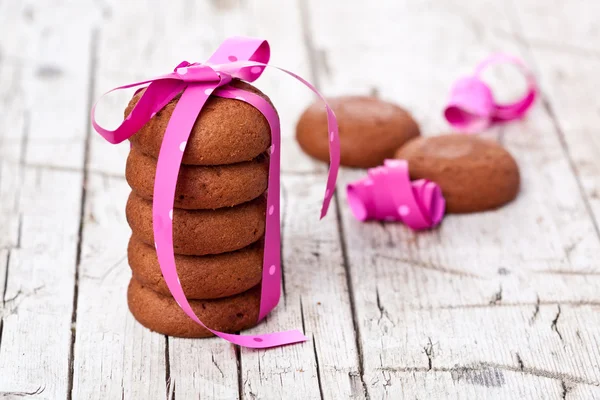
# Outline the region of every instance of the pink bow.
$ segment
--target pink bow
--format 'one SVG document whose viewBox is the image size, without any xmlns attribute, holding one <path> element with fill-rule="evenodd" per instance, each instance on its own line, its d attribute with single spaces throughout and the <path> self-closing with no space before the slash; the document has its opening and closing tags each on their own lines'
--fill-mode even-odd
<svg viewBox="0 0 600 400">
<path fill-rule="evenodd" d="M 200 112 L 210 95 L 244 101 L 256 107 L 266 118 L 271 128 L 272 142 L 268 185 L 264 256 L 259 320 L 265 317 L 279 302 L 281 273 L 280 260 L 280 128 L 277 113 L 266 100 L 254 94 L 228 85 L 233 78 L 253 82 L 261 75 L 270 58 L 270 49 L 267 41 L 244 37 L 233 37 L 225 40 L 205 64 L 182 62 L 171 73 L 144 81 L 118 87 L 108 92 L 149 84 L 135 107 L 118 128 L 112 131 L 104 129 L 94 119 L 95 104 L 91 111 L 93 128 L 111 143 L 116 144 L 129 138 L 145 125 L 151 118 L 177 95 L 182 93 L 168 124 L 159 153 L 155 181 L 153 207 L 153 226 L 156 250 L 162 273 L 172 295 L 183 311 L 196 322 L 218 336 L 238 345 L 253 348 L 265 348 L 305 341 L 306 337 L 297 330 L 260 335 L 234 335 L 213 330 L 203 324 L 193 311 L 183 291 L 176 271 L 173 247 L 172 214 L 177 179 L 184 151 L 192 128 Z M 340 158 L 339 142 L 337 121 L 331 108 L 325 103 L 327 108 L 330 156 L 330 167 L 321 214 L 321 218 L 325 215 L 334 192 Z M 323 96 L 307 81 L 291 72 L 275 67 L 302 82 L 325 102 Z"/>
</svg>

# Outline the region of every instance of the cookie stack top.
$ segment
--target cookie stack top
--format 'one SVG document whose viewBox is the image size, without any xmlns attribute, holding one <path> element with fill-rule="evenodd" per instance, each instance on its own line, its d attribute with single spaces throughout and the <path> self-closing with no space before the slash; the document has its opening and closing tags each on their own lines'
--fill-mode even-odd
<svg viewBox="0 0 600 400">
<path fill-rule="evenodd" d="M 267 150 L 271 143 L 271 132 L 266 118 L 253 106 L 243 101 L 232 99 L 211 96 L 202 109 L 193 127 L 184 152 L 182 163 L 189 165 L 219 165 L 232 164 L 252 160 Z M 172 100 L 135 134 L 130 139 L 133 145 L 146 154 L 157 158 L 167 126 L 180 96 Z M 245 82 L 239 81 L 232 81 L 231 85 L 257 95 L 268 101 L 272 105 L 269 98 L 253 86 Z M 125 111 L 127 117 L 143 93 L 143 89 L 133 97 Z"/>
</svg>

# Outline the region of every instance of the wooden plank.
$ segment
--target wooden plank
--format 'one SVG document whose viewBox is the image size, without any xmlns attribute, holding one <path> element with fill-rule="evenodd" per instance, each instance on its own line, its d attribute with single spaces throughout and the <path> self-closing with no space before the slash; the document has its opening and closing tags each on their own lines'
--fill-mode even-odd
<svg viewBox="0 0 600 400">
<path fill-rule="evenodd" d="M 302 344 L 264 351 L 242 350 L 242 372 L 244 398 L 364 398 L 364 390 L 361 378 L 348 293 L 346 285 L 347 281 L 333 209 L 330 216 L 322 221 L 318 221 L 324 176 L 285 176 L 283 180 L 285 205 L 282 210 L 283 220 L 283 252 L 285 300 L 267 320 L 251 332 L 265 332 L 302 327 L 310 340 Z"/>
<path fill-rule="evenodd" d="M 161 399 L 165 397 L 166 377 L 165 340 L 164 336 L 152 333 L 136 322 L 129 312 L 126 300 L 126 291 L 131 275 L 126 258 L 126 249 L 130 232 L 125 221 L 124 206 L 130 189 L 124 180 L 91 173 L 87 186 L 87 198 L 85 211 L 81 263 L 79 273 L 79 291 L 77 309 L 77 324 L 74 357 L 73 398 L 97 399 L 110 398 L 128 398 Z"/>
<path fill-rule="evenodd" d="M 0 393 L 43 393 L 44 398 L 63 398 L 67 397 L 69 374 L 69 352 L 71 344 L 71 318 L 79 215 L 74 211 L 80 207 L 81 185 L 81 172 L 43 170 L 35 168 L 27 168 L 24 172 L 22 192 L 20 198 L 20 209 L 23 225 L 19 246 L 11 249 L 8 267 L 8 277 L 4 299 L 2 343 L 0 350 Z"/>
<path fill-rule="evenodd" d="M 574 17 L 564 18 L 561 29 L 555 29 L 557 21 L 551 14 L 553 2 L 541 4 L 529 1 L 515 3 L 515 12 L 520 23 L 517 27 L 516 36 L 528 52 L 530 62 L 539 73 L 545 109 L 552 115 L 555 128 L 559 130 L 566 151 L 572 163 L 572 167 L 578 176 L 581 186 L 598 225 L 600 221 L 600 189 L 597 178 L 600 168 L 597 155 L 600 150 L 600 140 L 594 128 L 600 120 L 600 101 L 592 89 L 598 86 L 599 79 L 596 72 L 600 66 L 600 49 L 597 44 L 600 39 L 600 32 L 595 28 L 599 5 L 595 2 L 580 0 L 572 3 L 567 12 Z M 538 21 L 537 14 L 546 16 Z M 540 33 L 546 31 L 546 37 Z"/>
<path fill-rule="evenodd" d="M 428 368 L 430 345 L 422 326 L 432 324 L 440 337 L 457 337 L 443 349 L 454 363 L 473 362 L 497 363 L 507 361 L 508 349 L 526 349 L 526 343 L 517 331 L 526 329 L 538 302 L 556 308 L 560 303 L 597 304 L 598 267 L 594 261 L 600 250 L 597 236 L 549 115 L 539 105 L 524 122 L 512 124 L 488 134 L 499 138 L 517 159 L 521 168 L 523 188 L 517 201 L 497 211 L 466 216 L 449 216 L 437 231 L 415 234 L 400 225 L 360 224 L 354 220 L 345 204 L 344 184 L 363 175 L 360 171 L 343 171 L 338 189 L 342 207 L 341 211 L 352 281 L 367 387 L 372 398 L 383 398 L 389 385 L 397 385 L 393 378 L 368 384 L 378 368 Z M 447 130 L 440 111 L 447 92 L 455 78 L 465 73 L 490 52 L 500 49 L 518 54 L 520 49 L 512 37 L 496 33 L 512 31 L 511 15 L 498 3 L 474 1 L 451 7 L 438 3 L 384 2 L 359 14 L 349 11 L 359 6 L 357 2 L 334 2 L 320 3 L 309 1 L 312 38 L 316 52 L 324 55 L 327 67 L 318 70 L 324 90 L 329 93 L 369 93 L 375 89 L 381 97 L 394 100 L 414 111 L 428 135 Z M 540 346 L 528 362 L 533 367 L 560 374 L 564 366 L 551 362 L 553 350 Z M 531 316 L 510 321 L 514 329 L 501 331 L 504 309 L 489 304 L 524 304 Z M 540 343 L 555 340 L 548 329 L 526 331 Z M 572 366 L 588 365 L 586 351 L 572 353 Z M 572 318 L 570 328 L 589 333 L 592 329 L 580 319 Z M 378 45 L 364 45 L 363 32 L 379 33 Z M 472 353 L 463 348 L 465 338 L 485 344 Z M 510 77 L 492 73 L 492 82 L 509 86 Z M 440 321 L 440 309 L 448 309 L 452 317 Z M 374 64 L 376 70 L 393 71 L 394 76 L 373 72 Z M 598 384 L 597 376 L 587 376 L 590 384 Z M 330 24 L 336 18 L 344 20 L 344 24 Z M 583 335 L 587 347 L 595 342 Z M 576 366 L 572 373 L 583 373 Z"/>
<path fill-rule="evenodd" d="M 45 398 L 64 398 L 68 396 L 70 380 L 71 319 L 76 269 L 82 186 L 81 164 L 85 137 L 90 60 L 89 51 L 91 11 L 87 2 L 80 2 L 75 6 L 41 4 L 34 7 L 22 3 L 4 2 L 0 14 L 0 33 L 13 39 L 2 41 L 2 59 L 0 63 L 1 97 L 4 111 L 0 119 L 2 187 L 2 219 L 7 221 L 9 235 L 5 245 L 10 253 L 2 314 L 3 323 L 0 353 L 0 393 L 7 397 L 33 395 Z M 73 23 L 62 24 L 65 19 Z"/>
</svg>

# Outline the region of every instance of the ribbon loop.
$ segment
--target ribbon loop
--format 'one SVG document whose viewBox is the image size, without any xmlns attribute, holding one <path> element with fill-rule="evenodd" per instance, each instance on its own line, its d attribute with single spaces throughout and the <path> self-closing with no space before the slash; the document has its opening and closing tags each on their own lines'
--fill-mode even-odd
<svg viewBox="0 0 600 400">
<path fill-rule="evenodd" d="M 252 82 L 261 76 L 270 59 L 270 50 L 268 42 L 264 40 L 244 37 L 233 37 L 226 40 L 205 64 L 182 62 L 175 67 L 174 72 L 145 81 L 119 87 L 108 92 L 149 84 L 134 108 L 117 129 L 111 131 L 100 126 L 95 120 L 95 104 L 91 111 L 92 126 L 109 142 L 115 144 L 127 139 L 140 129 L 172 99 L 181 94 L 167 127 L 158 157 L 153 200 L 153 228 L 157 254 L 162 274 L 173 297 L 180 307 L 190 318 L 216 335 L 238 345 L 253 348 L 265 348 L 305 341 L 306 337 L 298 331 L 291 331 L 260 335 L 235 335 L 216 331 L 204 325 L 195 314 L 184 293 L 177 274 L 173 249 L 173 230 L 170 216 L 174 205 L 175 188 L 184 151 L 193 126 L 205 103 L 211 95 L 245 101 L 259 110 L 268 121 L 272 135 L 272 141 L 268 184 L 264 255 L 259 320 L 263 318 L 276 306 L 280 297 L 280 216 L 279 207 L 280 185 L 280 128 L 277 114 L 270 104 L 261 97 L 228 84 L 235 78 Z M 339 163 L 340 153 L 337 121 L 331 108 L 326 104 L 328 119 L 328 127 L 331 139 L 329 144 L 331 160 L 321 218 L 325 215 L 334 192 Z M 304 84 L 324 101 L 323 97 L 310 83 L 289 71 L 279 68 Z"/>
<path fill-rule="evenodd" d="M 452 87 L 449 101 L 444 113 L 445 117 L 450 124 L 463 131 L 469 133 L 480 132 L 495 123 L 522 118 L 534 102 L 537 95 L 537 87 L 534 76 L 531 72 L 519 58 L 505 54 L 495 54 L 482 61 L 476 68 L 472 76 L 460 78 Z M 524 75 L 527 81 L 527 91 L 522 98 L 511 104 L 499 104 L 495 102 L 492 90 L 481 78 L 483 71 L 492 65 L 498 63 L 509 63 L 517 66 Z"/>
</svg>

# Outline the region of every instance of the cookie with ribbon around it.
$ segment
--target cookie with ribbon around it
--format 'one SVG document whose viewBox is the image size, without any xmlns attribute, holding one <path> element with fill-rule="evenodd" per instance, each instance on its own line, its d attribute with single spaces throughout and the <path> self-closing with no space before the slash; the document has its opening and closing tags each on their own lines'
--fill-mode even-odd
<svg viewBox="0 0 600 400">
<path fill-rule="evenodd" d="M 264 243 L 261 240 L 240 250 L 216 255 L 198 256 L 175 255 L 178 276 L 187 299 L 210 299 L 226 297 L 241 293 L 259 284 L 262 276 Z M 132 235 L 128 247 L 128 259 L 133 275 L 138 281 L 154 291 L 169 296 L 170 292 L 163 278 L 155 249 Z"/>
<path fill-rule="evenodd" d="M 449 134 L 414 139 L 398 150 L 395 158 L 408 160 L 411 179 L 428 179 L 437 183 L 441 188 L 446 201 L 447 211 L 453 213 L 466 213 L 482 211 L 497 208 L 513 200 L 518 194 L 520 183 L 520 176 L 517 163 L 508 151 L 495 142 L 470 135 L 460 134 Z"/>
<path fill-rule="evenodd" d="M 173 222 L 173 242 L 175 254 L 192 255 L 218 254 L 241 249 L 257 241 L 264 235 L 266 215 L 266 199 L 262 196 L 255 200 L 232 207 L 209 210 L 194 210 L 174 209 L 171 214 L 173 220 L 155 220 L 154 224 L 162 225 Z M 152 203 L 131 192 L 126 207 L 126 217 L 134 235 L 147 244 L 154 245 Z"/>
<path fill-rule="evenodd" d="M 260 111 L 243 101 L 239 100 L 211 96 L 204 106 L 193 127 L 185 148 L 182 164 L 199 165 L 218 165 L 235 163 L 252 160 L 265 151 L 271 145 L 271 132 L 267 121 Z M 143 152 L 157 158 L 167 126 L 180 96 L 177 96 L 144 125 L 139 131 L 130 138 L 131 142 Z M 253 86 L 245 82 L 234 80 L 229 85 L 248 91 L 265 99 L 272 105 L 268 97 Z M 125 111 L 125 117 L 129 114 L 140 98 L 144 91 L 142 90 L 133 97 Z"/>
<path fill-rule="evenodd" d="M 178 176 L 175 198 L 175 207 L 186 209 L 212 209 L 234 206 L 254 199 L 262 195 L 267 188 L 269 167 L 269 159 L 267 154 L 263 153 L 251 161 L 219 166 L 202 166 L 182 165 Z M 157 160 L 141 152 L 134 146 L 130 151 L 126 166 L 126 178 L 131 188 L 140 196 L 151 201 L 153 197 Z"/>
<path fill-rule="evenodd" d="M 327 99 L 338 120 L 341 152 L 341 165 L 352 167 L 369 168 L 381 165 L 386 158 L 392 158 L 396 150 L 406 142 L 420 134 L 419 126 L 407 111 L 396 105 L 373 97 L 359 96 L 346 96 Z M 325 108 L 319 100 L 307 108 L 299 119 L 296 130 L 296 137 L 299 144 L 306 153 L 322 161 L 329 162 L 329 143 L 331 139 L 330 134 L 327 129 L 327 118 Z"/>
<path fill-rule="evenodd" d="M 134 278 L 131 279 L 128 289 L 128 304 L 131 312 L 138 322 L 152 331 L 171 336 L 190 338 L 198 338 L 214 336 L 211 332 L 200 326 L 184 313 L 172 297 L 163 295 L 148 288 Z M 238 295 L 212 300 L 189 300 L 190 304 L 195 313 L 206 326 L 221 332 L 233 333 L 255 326 L 258 322 L 260 302 L 260 285 Z"/>
</svg>

